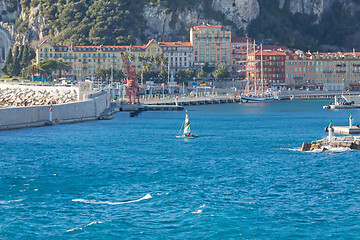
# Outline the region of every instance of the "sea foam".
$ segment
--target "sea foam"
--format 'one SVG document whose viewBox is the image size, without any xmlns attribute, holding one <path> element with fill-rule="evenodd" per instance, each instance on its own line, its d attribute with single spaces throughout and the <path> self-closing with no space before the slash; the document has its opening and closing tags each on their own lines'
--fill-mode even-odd
<svg viewBox="0 0 360 240">
<path fill-rule="evenodd" d="M 85 225 L 84 227 L 74 228 L 72 228 L 66 231 L 66 232 L 70 232 L 79 230 L 83 230 L 83 228 L 90 226 L 90 225 L 104 223 L 101 221 L 94 221 L 90 223 Z"/>
<path fill-rule="evenodd" d="M 4 201 L 0 201 L 0 204 L 7 204 L 15 202 L 20 202 L 24 200 L 22 199 L 17 199 L 19 200 L 14 200 Z"/>
<path fill-rule="evenodd" d="M 325 152 L 323 153 L 330 152 L 342 152 L 351 151 L 352 149 L 344 147 L 335 148 L 333 147 L 327 146 L 323 146 L 328 150 L 324 151 L 321 149 L 315 149 L 311 151 L 308 151 L 314 153 L 318 153 Z M 293 151 L 301 152 L 301 148 L 281 148 L 282 150 Z"/>
<path fill-rule="evenodd" d="M 153 197 L 149 194 L 146 194 L 145 196 L 139 199 L 135 200 L 128 201 L 124 202 L 119 202 L 101 201 L 92 200 L 80 199 L 72 199 L 73 202 L 79 202 L 91 204 L 103 204 L 114 205 L 118 205 L 130 203 L 137 202 L 148 199 L 150 199 Z"/>
</svg>

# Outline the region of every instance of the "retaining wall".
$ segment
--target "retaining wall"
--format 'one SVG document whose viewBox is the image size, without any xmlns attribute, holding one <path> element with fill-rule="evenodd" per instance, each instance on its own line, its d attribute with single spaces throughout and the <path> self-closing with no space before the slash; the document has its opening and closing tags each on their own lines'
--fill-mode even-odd
<svg viewBox="0 0 360 240">
<path fill-rule="evenodd" d="M 50 122 L 50 106 L 37 106 L 27 107 L 5 108 L 0 108 L 0 130 L 21 128 L 28 127 L 50 125 L 48 124 L 64 123 L 94 120 L 98 118 L 102 112 L 103 112 L 110 106 L 109 93 L 107 92 L 99 92 L 93 96 L 89 96 L 86 101 L 63 104 L 53 105 L 53 113 L 52 111 L 53 122 Z"/>
</svg>

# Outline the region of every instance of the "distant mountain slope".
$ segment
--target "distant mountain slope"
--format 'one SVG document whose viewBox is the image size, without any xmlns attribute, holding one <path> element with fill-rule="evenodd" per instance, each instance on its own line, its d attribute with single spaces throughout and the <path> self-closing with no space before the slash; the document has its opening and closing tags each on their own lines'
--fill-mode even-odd
<svg viewBox="0 0 360 240">
<path fill-rule="evenodd" d="M 205 0 L 116 0 L 112 1 L 104 0 L 1 0 L 0 4 L 1 18 L 0 26 L 8 30 L 17 42 L 37 41 L 49 36 L 55 43 L 68 44 L 134 44 L 145 43 L 148 39 L 155 38 L 159 40 L 168 41 L 188 40 L 190 27 L 204 22 L 212 24 L 221 24 L 231 27 L 234 35 L 240 36 L 246 34 L 252 38 L 266 43 L 286 45 L 293 48 L 299 48 L 305 50 L 323 50 L 360 49 L 360 0 Z"/>
</svg>

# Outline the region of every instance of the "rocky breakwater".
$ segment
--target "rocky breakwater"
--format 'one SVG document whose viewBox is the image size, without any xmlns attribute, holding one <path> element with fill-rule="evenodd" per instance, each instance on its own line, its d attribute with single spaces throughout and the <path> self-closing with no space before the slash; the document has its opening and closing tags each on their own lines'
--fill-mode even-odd
<svg viewBox="0 0 360 240">
<path fill-rule="evenodd" d="M 58 104 L 73 102 L 78 100 L 78 95 L 76 91 L 72 89 L 71 90 L 61 91 L 57 89 L 50 89 L 36 90 L 28 88 L 5 88 L 0 90 L 0 106 L 10 107 L 33 106 L 43 105 Z"/>
<path fill-rule="evenodd" d="M 326 137 L 320 140 L 314 141 L 310 143 L 306 143 L 306 142 L 303 143 L 301 151 L 315 151 L 313 150 L 322 151 L 326 151 L 330 149 L 328 148 L 347 148 L 356 150 L 360 150 L 360 136 L 339 136 L 337 137 L 333 137 L 331 141 L 330 142 L 328 137 Z"/>
</svg>

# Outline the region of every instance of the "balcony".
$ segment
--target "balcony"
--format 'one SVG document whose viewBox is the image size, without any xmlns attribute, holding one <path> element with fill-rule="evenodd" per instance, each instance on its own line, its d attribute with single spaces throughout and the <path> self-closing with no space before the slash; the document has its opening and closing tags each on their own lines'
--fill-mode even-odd
<svg viewBox="0 0 360 240">
<path fill-rule="evenodd" d="M 340 64 L 336 64 L 336 67 L 345 67 L 347 65 L 344 63 Z"/>
<path fill-rule="evenodd" d="M 336 70 L 336 73 L 346 73 L 346 70 Z"/>
</svg>

